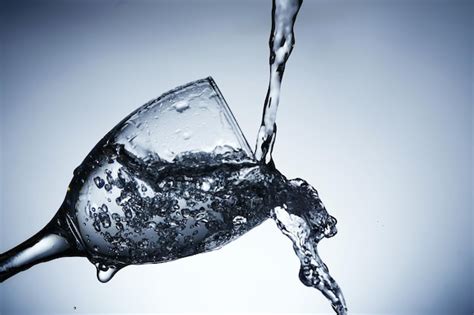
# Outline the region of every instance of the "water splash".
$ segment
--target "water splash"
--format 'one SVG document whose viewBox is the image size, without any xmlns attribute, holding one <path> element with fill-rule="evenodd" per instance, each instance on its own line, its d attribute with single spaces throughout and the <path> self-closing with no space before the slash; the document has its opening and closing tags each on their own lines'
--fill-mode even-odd
<svg viewBox="0 0 474 315">
<path fill-rule="evenodd" d="M 281 83 L 287 61 L 292 51 L 295 42 L 294 31 L 294 25 L 299 10 L 302 4 L 302 0 L 273 0 L 272 17 L 272 28 L 269 42 L 270 50 L 270 76 L 268 89 L 264 104 L 262 121 L 258 133 L 255 154 L 257 160 L 272 163 L 272 152 L 276 134 L 276 116 L 279 103 Z"/>
<path fill-rule="evenodd" d="M 76 170 L 61 208 L 47 227 L 27 241 L 0 256 L 0 282 L 38 263 L 65 256 L 85 256 L 96 266 L 98 281 L 108 282 L 119 270 L 130 264 L 158 263 L 215 250 L 234 240 L 272 216 L 280 230 L 292 240 L 294 249 L 301 262 L 300 279 L 304 284 L 318 289 L 327 297 L 338 314 L 346 314 L 347 309 L 341 290 L 318 255 L 316 246 L 322 238 L 334 236 L 336 220 L 328 214 L 315 189 L 303 180 L 288 180 L 276 169 L 271 156 L 276 134 L 276 115 L 284 69 L 294 44 L 293 27 L 303 0 L 274 0 L 270 46 L 270 79 L 254 156 L 222 96 L 211 78 L 196 81 L 168 92 L 137 109 L 114 128 L 100 141 Z"/>
<path fill-rule="evenodd" d="M 308 220 L 289 212 L 286 206 L 283 207 L 276 207 L 272 213 L 272 215 L 282 233 L 289 237 L 293 244 L 293 248 L 299 259 L 301 264 L 299 275 L 300 280 L 304 285 L 315 288 L 321 291 L 324 296 L 330 300 L 333 308 L 338 315 L 342 315 L 347 314 L 347 307 L 341 290 L 336 282 L 330 275 L 328 269 L 319 256 L 317 250 L 317 242 L 324 237 L 332 237 L 335 233 L 335 219 L 331 217 L 326 223 L 326 227 L 319 229 L 315 229 L 308 224 Z M 325 212 L 318 211 L 319 215 Z"/>
<path fill-rule="evenodd" d="M 316 245 L 322 238 L 334 236 L 336 220 L 328 214 L 316 191 L 302 179 L 288 180 L 274 168 L 249 158 L 244 150 L 204 152 L 184 152 L 171 161 L 154 158 L 143 159 L 126 150 L 123 145 L 112 145 L 107 143 L 102 147 L 96 147 L 76 172 L 62 207 L 48 228 L 18 247 L 2 255 L 0 259 L 0 280 L 4 280 L 14 274 L 41 262 L 64 256 L 87 256 L 96 267 L 98 280 L 105 283 L 111 280 L 117 272 L 127 265 L 165 262 L 218 249 L 252 229 L 272 216 L 281 231 L 293 241 L 295 251 L 301 262 L 300 279 L 305 285 L 317 288 L 329 299 L 338 314 L 345 314 L 345 302 L 337 283 L 332 279 L 317 253 Z"/>
</svg>

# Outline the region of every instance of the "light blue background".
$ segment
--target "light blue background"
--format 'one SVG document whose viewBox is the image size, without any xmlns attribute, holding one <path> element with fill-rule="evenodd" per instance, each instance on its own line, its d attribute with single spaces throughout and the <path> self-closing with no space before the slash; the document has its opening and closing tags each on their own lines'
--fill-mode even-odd
<svg viewBox="0 0 474 315">
<path fill-rule="evenodd" d="M 284 78 L 274 156 L 279 169 L 289 177 L 303 177 L 317 188 L 330 213 L 339 219 L 339 235 L 320 244 L 320 253 L 344 291 L 351 312 L 355 313 L 470 314 L 474 311 L 473 300 L 472 168 L 473 1 L 413 1 L 305 0 L 296 25 L 296 44 Z M 13 1 L 2 1 L 0 24 L 1 53 L 0 64 L 0 153 L 0 249 L 1 253 L 29 237 L 47 223 L 61 203 L 73 171 L 98 140 L 121 119 L 137 107 L 173 87 L 212 74 L 231 107 L 250 143 L 254 143 L 268 80 L 268 47 L 271 1 Z M 62 259 L 34 267 L 0 285 L 1 314 L 141 312 L 178 313 L 306 313 L 331 312 L 329 304 L 317 290 L 304 287 L 298 280 L 299 263 L 288 241 L 270 221 L 219 251 L 161 265 L 129 267 L 119 273 L 108 285 L 100 284 L 95 278 L 95 268 L 83 258 Z"/>
</svg>

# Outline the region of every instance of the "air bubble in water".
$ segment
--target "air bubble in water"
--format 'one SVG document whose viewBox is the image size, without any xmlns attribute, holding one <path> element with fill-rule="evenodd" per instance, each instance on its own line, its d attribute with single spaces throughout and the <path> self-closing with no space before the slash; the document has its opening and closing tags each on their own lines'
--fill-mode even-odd
<svg viewBox="0 0 474 315">
<path fill-rule="evenodd" d="M 111 222 L 110 218 L 108 214 L 104 212 L 100 213 L 99 214 L 99 219 L 102 224 L 103 227 L 106 228 L 110 227 L 111 223 Z"/>
<path fill-rule="evenodd" d="M 245 217 L 241 216 L 235 216 L 233 220 L 234 227 L 235 226 L 240 226 L 247 223 L 247 219 Z"/>
<path fill-rule="evenodd" d="M 207 191 L 206 192 L 210 190 L 211 186 L 209 182 L 208 181 L 204 181 L 201 186 L 201 188 L 203 191 Z"/>
<path fill-rule="evenodd" d="M 94 182 L 98 189 L 99 187 L 99 189 L 102 188 L 104 186 L 105 182 L 103 179 L 98 176 L 94 178 Z"/>
</svg>

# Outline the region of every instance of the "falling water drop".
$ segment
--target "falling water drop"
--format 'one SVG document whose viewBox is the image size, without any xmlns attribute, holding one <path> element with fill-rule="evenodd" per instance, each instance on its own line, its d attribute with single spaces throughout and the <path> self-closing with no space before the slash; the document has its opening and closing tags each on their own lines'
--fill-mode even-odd
<svg viewBox="0 0 474 315">
<path fill-rule="evenodd" d="M 96 263 L 97 273 L 97 278 L 100 282 L 105 283 L 111 280 L 116 273 L 121 269 L 115 266 L 108 266 L 104 264 L 100 263 Z"/>
</svg>

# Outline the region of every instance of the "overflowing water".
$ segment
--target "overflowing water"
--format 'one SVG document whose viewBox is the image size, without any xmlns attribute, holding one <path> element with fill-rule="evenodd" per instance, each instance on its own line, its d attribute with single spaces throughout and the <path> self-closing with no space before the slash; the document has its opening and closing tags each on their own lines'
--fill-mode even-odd
<svg viewBox="0 0 474 315">
<path fill-rule="evenodd" d="M 321 291 L 330 301 L 333 308 L 337 314 L 346 314 L 347 310 L 346 304 L 341 289 L 334 279 L 330 276 L 328 268 L 322 261 L 317 252 L 317 243 L 324 237 L 332 237 L 336 232 L 334 227 L 336 222 L 334 218 L 329 216 L 323 226 L 325 227 L 317 233 L 312 225 L 314 219 L 306 220 L 299 216 L 290 213 L 285 205 L 284 207 L 276 207 L 273 212 L 273 217 L 281 231 L 290 238 L 293 243 L 295 252 L 300 260 L 301 264 L 299 275 L 301 282 L 307 286 L 314 287 Z M 316 216 L 321 216 L 321 212 L 316 212 Z"/>
<path fill-rule="evenodd" d="M 317 253 L 317 245 L 319 240 L 336 235 L 336 219 L 328 214 L 315 189 L 302 179 L 289 180 L 277 170 L 271 155 L 276 135 L 276 116 L 283 73 L 294 44 L 293 27 L 303 0 L 274 0 L 270 46 L 270 80 L 254 155 L 217 86 L 211 78 L 199 80 L 177 88 L 142 106 L 117 125 L 99 142 L 75 171 L 63 203 L 54 218 L 44 229 L 28 240 L 0 256 L 0 282 L 39 263 L 65 256 L 85 256 L 96 266 L 98 281 L 107 282 L 120 270 L 129 264 L 161 263 L 218 249 L 270 218 L 274 219 L 278 227 L 293 243 L 293 248 L 301 263 L 299 277 L 304 284 L 318 289 L 328 298 L 337 314 L 346 314 L 347 310 L 342 292 Z"/>
</svg>

